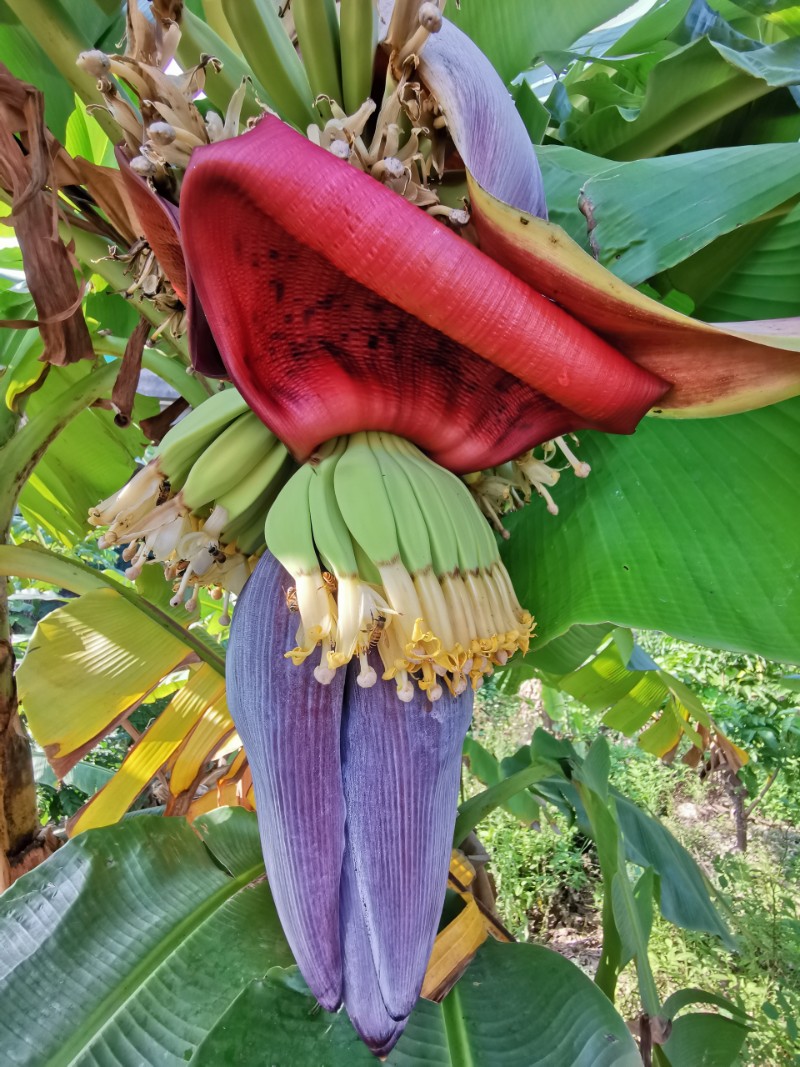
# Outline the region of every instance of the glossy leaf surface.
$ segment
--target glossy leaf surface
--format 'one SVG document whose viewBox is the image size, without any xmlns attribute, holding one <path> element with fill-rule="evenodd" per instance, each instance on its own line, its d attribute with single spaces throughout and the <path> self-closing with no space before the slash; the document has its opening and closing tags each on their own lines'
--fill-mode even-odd
<svg viewBox="0 0 800 1067">
<path fill-rule="evenodd" d="M 335 1067 L 374 1062 L 344 1016 L 321 1013 L 293 967 L 263 875 L 255 816 L 228 808 L 195 821 L 194 832 L 182 821 L 140 815 L 116 827 L 84 833 L 19 882 L 0 901 L 0 935 L 6 948 L 0 961 L 0 984 L 5 1010 L 0 1020 L 2 1047 L 15 1065 L 34 1067 L 45 1060 L 54 1067 L 112 1062 L 121 1067 L 138 1067 L 142 1062 L 163 1065 L 227 1063 L 297 1067 L 298 1061 Z M 636 1067 L 637 1053 L 622 1018 L 578 967 L 544 947 L 485 943 L 464 979 L 440 1006 L 420 1001 L 388 1064 L 392 1067 L 450 1067 L 454 1063 L 502 1063 L 507 1067 L 543 1067 L 568 1062 L 576 1067 Z M 48 1003 L 53 1028 L 31 1030 L 29 1017 L 39 1011 L 43 974 L 57 992 Z M 236 947 L 220 953 L 220 943 Z"/>
<path fill-rule="evenodd" d="M 581 454 L 594 468 L 587 482 L 565 477 L 559 484 L 561 512 L 556 518 L 534 504 L 506 521 L 512 535 L 502 551 L 521 601 L 540 619 L 538 637 L 543 645 L 576 622 L 593 623 L 608 619 L 625 626 L 659 629 L 698 643 L 756 652 L 770 658 L 797 662 L 800 657 L 800 579 L 798 575 L 796 533 L 799 511 L 794 483 L 800 434 L 800 400 L 720 420 L 673 422 L 646 420 L 632 439 L 584 436 Z"/>
</svg>

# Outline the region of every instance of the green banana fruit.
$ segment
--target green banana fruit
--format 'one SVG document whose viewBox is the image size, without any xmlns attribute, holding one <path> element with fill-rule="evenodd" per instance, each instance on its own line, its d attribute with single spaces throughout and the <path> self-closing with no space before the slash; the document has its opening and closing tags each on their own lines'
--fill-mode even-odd
<svg viewBox="0 0 800 1067">
<path fill-rule="evenodd" d="M 340 36 L 341 70 L 344 109 L 349 114 L 355 112 L 365 100 L 369 98 L 372 85 L 373 66 L 378 34 L 377 17 L 373 0 L 340 0 Z"/>
<path fill-rule="evenodd" d="M 334 0 L 293 0 L 291 8 L 303 61 L 313 93 L 317 96 L 323 95 L 343 104 L 341 81 L 339 45 L 339 24 Z"/>
<path fill-rule="evenodd" d="M 317 556 L 313 538 L 309 500 L 309 485 L 314 474 L 312 466 L 306 463 L 297 471 L 280 492 L 268 514 L 265 526 L 265 538 L 268 549 L 282 564 L 295 580 L 295 597 L 301 623 L 296 636 L 297 646 L 286 653 L 297 666 L 311 654 L 318 644 L 322 644 L 322 658 L 313 673 L 319 682 L 327 685 L 333 678 L 335 670 L 328 665 L 327 657 L 330 650 L 335 616 L 335 605 L 330 588 L 324 580 Z"/>
<path fill-rule="evenodd" d="M 215 394 L 188 414 L 169 430 L 159 445 L 157 453 L 160 467 L 173 489 L 178 489 L 198 458 L 230 423 L 249 410 L 247 403 L 237 390 L 230 388 Z"/>
<path fill-rule="evenodd" d="M 184 502 L 191 511 L 196 511 L 230 491 L 247 474 L 277 445 L 277 438 L 258 418 L 254 413 L 248 411 L 231 422 L 205 449 L 192 465 L 181 491 Z"/>
</svg>

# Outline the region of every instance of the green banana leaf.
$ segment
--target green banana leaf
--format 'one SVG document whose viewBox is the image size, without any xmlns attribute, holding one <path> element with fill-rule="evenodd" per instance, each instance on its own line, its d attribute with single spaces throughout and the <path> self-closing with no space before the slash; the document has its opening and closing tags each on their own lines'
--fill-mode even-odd
<svg viewBox="0 0 800 1067">
<path fill-rule="evenodd" d="M 491 61 L 503 79 L 508 82 L 533 65 L 534 57 L 541 53 L 565 48 L 592 27 L 619 14 L 631 5 L 625 0 L 572 0 L 567 4 L 555 4 L 546 0 L 495 0 L 490 5 L 483 0 L 462 0 L 460 7 L 447 8 L 447 17 L 471 38 Z"/>
<path fill-rule="evenodd" d="M 800 662 L 800 587 L 796 533 L 800 514 L 795 485 L 800 445 L 800 398 L 764 409 L 726 418 L 695 421 L 646 419 L 631 438 L 582 434 L 581 455 L 594 468 L 587 481 L 564 476 L 558 484 L 560 515 L 553 517 L 537 501 L 507 519 L 510 538 L 501 549 L 521 602 L 540 620 L 534 647 L 542 646 L 574 624 L 607 621 L 642 629 L 659 629 L 697 643 L 757 653 L 779 661 Z"/>
<path fill-rule="evenodd" d="M 20 509 L 32 528 L 39 522 L 53 537 L 71 547 L 87 536 L 87 510 L 115 492 L 129 479 L 148 443 L 134 422 L 122 431 L 114 425 L 112 412 L 88 408 L 70 422 L 49 447 L 20 495 Z M 158 402 L 150 398 L 137 398 L 133 415 L 134 421 L 158 413 Z M 49 503 L 49 509 L 42 508 L 42 495 Z"/>
<path fill-rule="evenodd" d="M 634 1067 L 641 1062 L 626 1027 L 605 997 L 579 969 L 558 954 L 539 946 L 488 942 L 479 951 L 464 978 L 439 1007 L 421 1000 L 412 1015 L 406 1032 L 386 1061 L 387 1067 L 451 1067 L 455 1064 L 502 1064 L 506 1067 L 554 1067 L 563 1064 L 580 1067 Z M 195 1067 L 229 1063 L 257 1067 L 268 1061 L 276 1067 L 295 1067 L 299 1063 L 324 1063 L 326 1067 L 369 1066 L 375 1059 L 352 1039 L 352 1030 L 343 1014 L 332 1017 L 314 1011 L 314 1000 L 286 976 L 274 974 L 249 986 L 200 1046 L 190 1062 Z M 264 1019 L 274 1020 L 265 1033 Z"/>
<path fill-rule="evenodd" d="M 615 104 L 601 106 L 583 119 L 574 113 L 567 143 L 592 153 L 619 160 L 628 160 L 659 155 L 723 117 L 768 94 L 774 89 L 797 82 L 800 57 L 800 39 L 789 39 L 770 46 L 765 45 L 750 52 L 736 52 L 704 36 L 668 54 L 652 67 L 638 113 L 631 114 L 631 109 Z M 641 59 L 614 61 L 620 70 L 628 70 L 637 81 L 641 79 Z M 573 92 L 581 93 L 581 82 L 577 80 L 570 85 Z M 584 80 L 592 81 L 593 74 L 591 70 Z"/>
<path fill-rule="evenodd" d="M 593 220 L 593 246 L 600 262 L 633 286 L 682 261 L 723 234 L 740 228 L 800 194 L 800 144 L 772 144 L 717 149 L 631 162 L 604 169 L 601 175 L 590 177 L 581 190 L 585 206 Z M 687 190 L 694 190 L 695 194 L 687 197 Z"/>
<path fill-rule="evenodd" d="M 710 293 L 705 287 L 702 279 L 708 277 L 708 265 L 701 253 L 668 272 L 670 281 L 674 287 L 697 297 L 696 316 L 707 321 L 732 321 L 739 318 L 758 320 L 797 314 L 797 294 L 800 288 L 800 207 L 796 207 L 791 213 L 769 228 L 743 261 L 733 265 Z"/>
<path fill-rule="evenodd" d="M 652 868 L 659 879 L 658 905 L 664 918 L 682 928 L 707 932 L 717 936 L 728 949 L 735 949 L 735 942 L 711 900 L 707 879 L 689 853 L 657 819 L 635 805 L 606 782 L 605 787 L 615 798 L 615 814 L 624 844 L 627 860 L 643 869 Z M 580 796 L 564 775 L 547 776 L 547 764 L 558 763 L 566 774 L 582 773 L 585 763 L 569 742 L 559 740 L 543 730 L 536 730 L 530 746 L 524 746 L 513 756 L 500 762 L 472 737 L 465 749 L 472 773 L 488 787 L 461 805 L 459 820 L 466 834 L 476 823 L 463 817 L 476 807 L 480 808 L 480 819 L 500 805 L 519 817 L 519 807 L 510 803 L 512 796 L 517 802 L 527 789 L 539 803 L 551 803 L 568 818 L 576 820 L 584 833 L 593 836 Z"/>
<path fill-rule="evenodd" d="M 342 1014 L 331 1016 L 319 1011 L 293 968 L 265 880 L 255 817 L 238 809 L 222 809 L 194 821 L 195 832 L 182 820 L 142 815 L 115 827 L 84 833 L 14 885 L 0 900 L 0 941 L 6 947 L 0 959 L 0 1044 L 6 1057 L 20 1067 L 83 1065 L 110 1061 L 118 1065 L 251 1064 L 295 1067 L 301 1064 L 348 1065 L 375 1063 Z M 626 1025 L 607 999 L 577 967 L 553 952 L 534 945 L 490 943 L 481 949 L 466 976 L 439 1007 L 423 1001 L 414 1012 L 407 1031 L 387 1061 L 390 1067 L 446 1067 L 467 1062 L 529 1067 L 569 1063 L 573 1067 L 635 1067 L 640 1059 Z M 48 1028 L 31 1028 L 30 1019 L 39 1015 L 44 987 L 48 989 Z"/>
</svg>

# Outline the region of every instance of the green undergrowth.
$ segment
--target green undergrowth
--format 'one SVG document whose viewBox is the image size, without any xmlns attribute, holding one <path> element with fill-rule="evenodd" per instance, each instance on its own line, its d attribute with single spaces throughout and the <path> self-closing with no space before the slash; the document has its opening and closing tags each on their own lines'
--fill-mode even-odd
<svg viewBox="0 0 800 1067">
<path fill-rule="evenodd" d="M 738 853 L 729 797 L 716 777 L 677 762 L 669 766 L 638 749 L 632 741 L 605 730 L 612 756 L 611 782 L 617 789 L 661 820 L 690 851 L 718 891 L 718 902 L 739 945 L 733 955 L 710 936 L 681 930 L 657 917 L 650 941 L 650 960 L 661 996 L 692 986 L 723 993 L 749 1012 L 753 1027 L 740 1062 L 742 1067 L 800 1066 L 800 760 L 792 753 L 793 735 L 775 726 L 795 715 L 797 695 L 784 681 L 791 668 L 744 656 L 698 649 L 659 635 L 647 635 L 641 642 L 660 663 L 692 686 L 726 734 L 749 752 L 752 761 L 742 776 L 749 805 L 775 776 L 749 820 L 747 852 Z M 593 845 L 551 809 L 543 808 L 539 819 L 529 828 L 504 811 L 495 811 L 476 831 L 491 856 L 490 868 L 496 884 L 498 910 L 511 931 L 520 938 L 550 944 L 593 976 L 602 943 L 600 918 L 601 890 Z M 533 689 L 523 691 L 522 699 L 505 697 L 488 684 L 477 703 L 472 736 L 501 759 L 528 742 L 535 728 L 543 726 L 571 739 L 582 752 L 602 728 L 598 719 L 568 697 L 563 718 L 555 724 L 546 717 Z M 619 984 L 617 1007 L 628 1020 L 638 1015 L 636 979 L 629 966 Z M 482 787 L 465 772 L 465 791 L 472 792 Z"/>
</svg>

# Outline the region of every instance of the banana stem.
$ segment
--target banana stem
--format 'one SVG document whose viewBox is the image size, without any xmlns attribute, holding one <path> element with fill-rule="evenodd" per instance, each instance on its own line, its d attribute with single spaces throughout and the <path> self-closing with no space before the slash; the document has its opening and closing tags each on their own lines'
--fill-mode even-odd
<svg viewBox="0 0 800 1067">
<path fill-rule="evenodd" d="M 117 260 L 109 259 L 109 245 L 103 238 L 80 229 L 61 224 L 60 231 L 63 238 L 74 243 L 75 253 L 78 259 L 112 286 L 115 290 L 122 292 L 128 288 L 131 280 L 125 269 L 125 264 Z M 155 326 L 162 325 L 166 317 L 148 300 L 137 300 L 135 309 Z M 190 359 L 186 337 L 177 338 L 166 332 L 161 334 L 161 338 L 170 344 L 188 365 Z"/>
<path fill-rule="evenodd" d="M 233 94 L 239 87 L 244 76 L 253 82 L 248 87 L 242 109 L 242 119 L 257 117 L 261 112 L 258 102 L 259 97 L 270 106 L 275 106 L 269 93 L 254 75 L 251 69 L 238 53 L 233 51 L 218 33 L 187 8 L 184 8 L 180 22 L 181 36 L 176 55 L 179 62 L 185 70 L 193 67 L 203 53 L 212 55 L 221 61 L 223 67 L 218 73 L 208 67 L 204 90 L 211 103 L 224 115 Z"/>
<path fill-rule="evenodd" d="M 312 91 L 316 95 L 326 95 L 337 101 L 341 106 L 343 102 L 340 63 L 339 26 L 333 0 L 293 0 L 292 11 L 301 53 Z"/>
<path fill-rule="evenodd" d="M 192 407 L 196 407 L 207 399 L 215 391 L 204 387 L 205 380 L 197 375 L 188 374 L 185 365 L 182 361 L 169 356 L 155 348 L 145 347 L 142 358 L 142 366 L 155 374 L 179 393 Z M 124 354 L 127 343 L 126 339 L 121 337 L 93 335 L 93 347 L 98 356 L 113 356 L 121 358 Z"/>
<path fill-rule="evenodd" d="M 207 25 L 215 32 L 236 55 L 242 58 L 242 52 L 222 8 L 222 0 L 203 0 L 203 9 Z"/>
<path fill-rule="evenodd" d="M 316 123 L 318 118 L 313 109 L 313 97 L 305 70 L 286 33 L 272 0 L 223 0 L 223 11 L 256 77 L 262 83 L 280 115 L 303 133 L 310 123 Z"/>
<path fill-rule="evenodd" d="M 93 45 L 81 33 L 77 25 L 60 4 L 51 0 L 7 0 L 8 6 L 44 52 L 71 88 L 85 103 L 97 103 L 99 99 L 96 87 L 96 79 L 76 65 L 77 55 Z M 120 138 L 119 128 L 109 113 L 103 109 L 98 109 L 94 114 L 101 127 L 113 142 Z"/>
<path fill-rule="evenodd" d="M 340 42 L 342 83 L 345 112 L 353 114 L 370 95 L 372 83 L 374 55 L 377 44 L 378 28 L 377 19 L 372 0 L 341 0 L 340 13 Z"/>
</svg>

